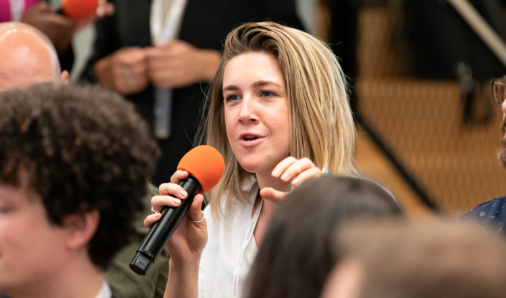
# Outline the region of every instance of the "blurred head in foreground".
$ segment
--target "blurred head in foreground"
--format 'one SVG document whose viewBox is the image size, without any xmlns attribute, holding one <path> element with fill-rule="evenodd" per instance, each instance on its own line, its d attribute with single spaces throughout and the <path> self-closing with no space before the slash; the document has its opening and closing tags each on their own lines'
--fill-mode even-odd
<svg viewBox="0 0 506 298">
<path fill-rule="evenodd" d="M 64 293 L 83 291 L 79 297 L 95 297 L 102 285 L 102 271 L 108 266 L 116 252 L 129 242 L 129 237 L 135 233 L 132 224 L 136 213 L 143 208 L 142 198 L 146 192 L 146 182 L 153 173 L 158 152 L 156 145 L 149 136 L 147 126 L 135 112 L 133 106 L 114 93 L 95 87 L 72 87 L 60 85 L 43 84 L 30 87 L 23 91 L 13 90 L 0 93 L 0 196 L 0 292 L 13 298 L 24 297 L 59 297 Z"/>
<path fill-rule="evenodd" d="M 392 195 L 376 183 L 361 178 L 325 176 L 303 184 L 294 190 L 282 201 L 273 217 L 266 235 L 250 272 L 249 281 L 249 297 L 319 297 L 327 276 L 338 259 L 333 255 L 332 244 L 334 232 L 343 223 L 356 218 L 373 218 L 402 217 L 402 212 Z"/>
<path fill-rule="evenodd" d="M 365 222 L 344 226 L 337 236 L 337 252 L 345 258 L 333 271 L 327 283 L 322 297 L 359 298 L 493 298 L 505 297 L 506 289 L 506 244 L 502 239 L 483 228 L 472 225 L 431 221 L 433 222 L 421 222 L 406 226 L 393 222 L 382 223 L 374 222 Z"/>
<path fill-rule="evenodd" d="M 61 82 L 66 83 L 68 80 L 68 72 L 60 73 L 60 66 L 55 48 L 49 39 L 41 32 L 37 29 L 27 24 L 15 22 L 7 22 L 5 23 L 0 23 L 0 56 L 3 60 L 0 64 L 0 92 L 15 88 L 23 88 L 35 83 L 50 82 L 56 83 Z"/>
</svg>

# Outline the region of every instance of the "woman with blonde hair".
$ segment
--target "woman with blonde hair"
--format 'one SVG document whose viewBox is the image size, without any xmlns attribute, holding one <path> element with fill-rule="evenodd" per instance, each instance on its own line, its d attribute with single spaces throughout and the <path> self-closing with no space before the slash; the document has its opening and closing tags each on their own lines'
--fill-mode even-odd
<svg viewBox="0 0 506 298">
<path fill-rule="evenodd" d="M 244 281 L 278 203 L 293 188 L 305 181 L 322 175 L 326 172 L 339 175 L 354 175 L 353 151 L 356 134 L 347 94 L 344 76 L 335 56 L 325 44 L 309 34 L 271 22 L 246 23 L 231 32 L 226 39 L 221 64 L 210 86 L 207 125 L 207 144 L 217 148 L 225 159 L 225 171 L 219 184 L 206 196 L 209 204 L 202 215 L 200 210 L 202 195 L 196 196 L 189 212 L 167 244 L 171 258 L 169 262 L 169 278 L 165 297 L 233 297 L 241 295 Z M 187 195 L 177 183 L 188 176 L 188 172 L 178 171 L 171 178 L 171 183 L 160 184 L 160 196 L 152 197 L 153 210 L 160 210 L 164 205 L 176 207 Z M 146 218 L 145 223 L 149 227 L 161 217 L 157 213 Z"/>
</svg>

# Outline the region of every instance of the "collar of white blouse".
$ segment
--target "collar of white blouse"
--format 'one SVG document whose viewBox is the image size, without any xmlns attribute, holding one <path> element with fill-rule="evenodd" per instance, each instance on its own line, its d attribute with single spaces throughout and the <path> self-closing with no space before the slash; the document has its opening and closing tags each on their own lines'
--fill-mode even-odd
<svg viewBox="0 0 506 298">
<path fill-rule="evenodd" d="M 111 298 L 112 296 L 112 292 L 110 287 L 108 283 L 104 280 L 101 288 L 96 297 L 97 298 Z"/>
</svg>

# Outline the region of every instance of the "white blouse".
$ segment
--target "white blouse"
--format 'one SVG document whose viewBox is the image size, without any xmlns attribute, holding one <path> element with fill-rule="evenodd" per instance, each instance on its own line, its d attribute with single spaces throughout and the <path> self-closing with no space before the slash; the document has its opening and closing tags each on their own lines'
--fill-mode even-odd
<svg viewBox="0 0 506 298">
<path fill-rule="evenodd" d="M 103 283 L 99 292 L 96 297 L 97 298 L 111 298 L 112 296 L 112 292 L 110 287 L 107 281 L 104 279 Z"/>
<path fill-rule="evenodd" d="M 215 220 L 212 216 L 209 206 L 203 211 L 207 222 L 208 234 L 208 241 L 201 258 L 199 272 L 199 298 L 237 297 L 241 297 L 243 293 L 244 282 L 258 250 L 253 234 L 262 207 L 261 203 L 253 215 L 254 203 L 259 190 L 257 182 L 249 187 L 248 197 L 250 202 L 246 204 L 237 201 L 229 203 L 227 207 L 223 209 L 224 213 L 224 217 L 219 220 Z"/>
</svg>

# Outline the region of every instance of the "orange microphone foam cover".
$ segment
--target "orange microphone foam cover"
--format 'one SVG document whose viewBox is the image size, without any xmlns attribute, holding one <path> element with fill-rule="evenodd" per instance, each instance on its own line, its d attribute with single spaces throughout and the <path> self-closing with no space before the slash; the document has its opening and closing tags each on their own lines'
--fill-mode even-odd
<svg viewBox="0 0 506 298">
<path fill-rule="evenodd" d="M 213 147 L 205 145 L 201 145 L 194 148 L 184 155 L 178 165 L 177 169 L 187 171 L 199 181 L 201 186 L 200 194 L 203 194 L 212 189 L 220 180 L 224 171 L 225 164 L 222 155 Z"/>
<path fill-rule="evenodd" d="M 72 19 L 76 20 L 80 20 L 86 18 L 95 12 L 98 6 L 98 0 L 62 0 L 62 9 L 66 16 Z"/>
</svg>

